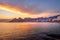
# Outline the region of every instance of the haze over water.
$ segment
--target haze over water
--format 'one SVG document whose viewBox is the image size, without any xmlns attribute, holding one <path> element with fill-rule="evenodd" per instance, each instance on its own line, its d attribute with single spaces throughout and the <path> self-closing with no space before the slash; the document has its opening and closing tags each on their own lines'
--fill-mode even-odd
<svg viewBox="0 0 60 40">
<path fill-rule="evenodd" d="M 53 33 L 53 34 L 58 33 L 59 34 L 60 33 L 59 29 L 60 31 L 60 23 L 53 23 L 45 22 L 47 23 L 41 22 L 43 23 L 39 22 L 34 23 L 36 22 L 30 23 L 32 22 L 25 22 L 27 23 L 24 22 L 22 23 L 0 23 L 0 38 L 1 40 L 4 39 L 5 40 L 17 38 L 17 39 L 20 38 L 25 38 L 30 36 L 30 35 L 34 36 L 31 34 L 39 34 L 39 36 L 42 32 L 42 34 L 47 33 L 50 33 L 48 34 Z M 43 36 L 44 35 L 42 35 L 42 36 Z"/>
</svg>

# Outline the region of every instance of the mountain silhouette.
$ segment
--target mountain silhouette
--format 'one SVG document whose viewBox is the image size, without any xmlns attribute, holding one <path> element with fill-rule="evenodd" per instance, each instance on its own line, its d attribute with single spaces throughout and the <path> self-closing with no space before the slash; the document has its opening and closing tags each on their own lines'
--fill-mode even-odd
<svg viewBox="0 0 60 40">
<path fill-rule="evenodd" d="M 20 18 L 16 19 L 16 18 L 13 19 L 9 22 L 52 22 L 54 20 L 52 19 L 57 19 L 60 15 L 54 15 L 56 16 L 51 16 L 47 18 L 48 17 L 44 17 L 32 18 L 23 18 L 25 19 Z"/>
</svg>

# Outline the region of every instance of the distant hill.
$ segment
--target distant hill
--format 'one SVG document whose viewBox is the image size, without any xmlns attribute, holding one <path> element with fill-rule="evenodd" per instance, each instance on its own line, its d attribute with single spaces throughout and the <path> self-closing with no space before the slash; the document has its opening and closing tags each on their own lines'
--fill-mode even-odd
<svg viewBox="0 0 60 40">
<path fill-rule="evenodd" d="M 38 18 L 24 18 L 23 20 L 22 18 L 18 18 L 18 19 L 15 18 L 10 21 L 10 22 L 60 22 L 60 20 L 57 20 L 58 17 L 60 17 L 60 15 L 50 16 L 50 17 L 38 17 Z M 56 19 L 55 21 L 54 19 Z M 54 21 L 53 20 L 54 20 Z"/>
</svg>

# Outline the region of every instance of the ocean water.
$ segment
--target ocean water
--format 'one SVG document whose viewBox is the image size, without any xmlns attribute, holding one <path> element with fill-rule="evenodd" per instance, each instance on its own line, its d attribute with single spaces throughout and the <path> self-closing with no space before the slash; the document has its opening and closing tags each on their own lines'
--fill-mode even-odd
<svg viewBox="0 0 60 40">
<path fill-rule="evenodd" d="M 49 39 L 50 40 L 54 40 L 50 37 L 46 35 L 48 34 L 60 34 L 60 23 L 53 23 L 45 22 L 47 23 L 43 22 L 28 22 L 14 23 L 7 23 L 1 22 L 0 25 L 0 40 L 45 40 L 44 37 Z"/>
</svg>

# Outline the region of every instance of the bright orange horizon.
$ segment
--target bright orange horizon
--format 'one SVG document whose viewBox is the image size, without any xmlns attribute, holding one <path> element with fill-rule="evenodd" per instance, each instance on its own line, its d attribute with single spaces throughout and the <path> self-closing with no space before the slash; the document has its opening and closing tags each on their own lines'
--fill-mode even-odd
<svg viewBox="0 0 60 40">
<path fill-rule="evenodd" d="M 0 11 L 1 9 L 4 10 L 14 13 L 21 15 L 22 15 L 22 18 L 27 17 L 29 17 L 31 14 L 23 12 L 17 9 L 10 6 L 4 5 L 0 5 Z M 15 14 L 15 16 L 16 16 L 16 15 Z"/>
<path fill-rule="evenodd" d="M 8 18 L 13 18 L 17 17 L 15 18 L 22 17 L 20 18 L 30 17 L 34 17 L 32 18 L 36 17 L 34 18 L 39 17 L 44 17 L 51 16 L 51 13 L 49 12 L 45 12 L 38 14 L 29 14 L 31 13 L 21 11 L 21 10 L 8 5 L 1 5 L 0 3 L 0 10 L 2 10 L 6 11 L 3 15 L 4 15 L 5 16 L 4 17 L 1 16 L 0 14 L 0 18 L 7 18 L 10 19 Z M 7 14 L 7 12 L 11 13 L 10 12 L 14 14 L 15 12 L 15 15 L 11 17 L 9 17 L 13 14 L 10 15 L 7 15 L 8 16 L 5 15 L 4 14 Z M 17 14 L 18 15 L 16 15 L 16 14 Z M 18 16 L 19 15 L 21 16 Z"/>
</svg>

